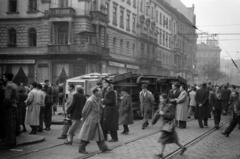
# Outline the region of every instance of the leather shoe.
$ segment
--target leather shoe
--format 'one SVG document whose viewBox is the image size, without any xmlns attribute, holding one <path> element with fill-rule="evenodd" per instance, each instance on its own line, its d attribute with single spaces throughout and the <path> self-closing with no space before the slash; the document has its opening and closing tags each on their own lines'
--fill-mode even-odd
<svg viewBox="0 0 240 159">
<path fill-rule="evenodd" d="M 68 137 L 66 136 L 61 136 L 56 139 L 66 139 Z"/>
<path fill-rule="evenodd" d="M 65 141 L 64 144 L 67 145 L 72 145 L 72 141 Z"/>
<path fill-rule="evenodd" d="M 180 155 L 183 155 L 184 153 L 187 149 L 186 147 L 183 147 L 181 151 L 180 150 Z"/>
<path fill-rule="evenodd" d="M 79 153 L 84 154 L 88 154 L 88 152 L 84 150 L 79 150 Z"/>
<path fill-rule="evenodd" d="M 118 140 L 110 139 L 112 140 L 107 141 L 110 142 L 118 142 Z"/>
</svg>

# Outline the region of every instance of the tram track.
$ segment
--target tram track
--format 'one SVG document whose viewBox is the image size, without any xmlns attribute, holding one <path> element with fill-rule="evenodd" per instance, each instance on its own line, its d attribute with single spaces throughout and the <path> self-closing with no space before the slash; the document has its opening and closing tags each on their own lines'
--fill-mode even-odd
<svg viewBox="0 0 240 159">
<path fill-rule="evenodd" d="M 205 132 L 196 138 L 190 141 L 185 144 L 183 145 L 188 148 L 198 143 L 203 139 L 207 137 L 216 131 L 218 130 L 215 128 L 213 128 Z M 163 158 L 166 159 L 172 159 L 176 156 L 180 154 L 181 150 L 181 148 L 178 148 L 178 149 L 168 154 Z M 220 128 L 229 123 L 230 122 L 225 122 L 221 124 L 220 127 Z"/>
<path fill-rule="evenodd" d="M 48 150 L 63 146 L 65 146 L 64 142 L 59 144 L 52 145 L 42 148 L 33 150 L 33 151 L 28 152 L 20 154 L 6 158 L 7 159 L 12 159 L 26 156 L 31 154 Z M 157 130 L 152 132 L 124 142 L 118 144 L 110 147 L 113 150 L 123 146 L 125 146 L 132 143 L 145 138 L 155 135 L 159 133 L 159 130 Z M 214 128 L 211 129 L 205 132 L 199 136 L 193 139 L 185 144 L 183 145 L 186 146 L 187 148 L 191 146 L 192 146 L 197 143 L 211 134 L 217 130 Z M 96 151 L 86 155 L 77 157 L 73 159 L 87 159 L 95 156 L 101 153 L 101 151 Z M 180 153 L 181 149 L 179 148 L 170 153 L 165 156 L 165 159 L 171 159 Z M 222 127 L 228 123 L 230 122 L 224 122 L 219 126 Z M 193 119 L 191 120 L 187 121 L 190 122 L 194 121 L 194 119 Z"/>
</svg>

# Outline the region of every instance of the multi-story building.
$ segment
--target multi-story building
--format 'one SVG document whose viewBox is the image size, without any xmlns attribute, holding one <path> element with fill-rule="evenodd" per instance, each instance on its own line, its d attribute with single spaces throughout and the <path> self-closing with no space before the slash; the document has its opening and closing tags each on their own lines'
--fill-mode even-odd
<svg viewBox="0 0 240 159">
<path fill-rule="evenodd" d="M 196 64 L 197 68 L 198 77 L 199 77 L 198 81 L 201 82 L 208 80 L 207 77 L 204 76 L 204 71 L 205 71 L 210 68 L 214 68 L 216 71 L 220 71 L 220 59 L 221 49 L 218 45 L 218 41 L 214 39 L 208 39 L 204 44 L 203 42 L 197 45 L 197 51 L 196 55 L 197 65 Z"/>
<path fill-rule="evenodd" d="M 62 0 L 6 0 L 0 2 L 0 67 L 0 74 L 6 72 L 12 72 L 19 78 L 24 78 L 30 81 L 36 80 L 40 82 L 46 79 L 56 82 L 64 78 L 81 75 L 86 73 L 95 72 L 122 73 L 130 71 L 143 73 L 169 75 L 174 75 L 179 74 L 185 77 L 193 70 L 189 66 L 193 65 L 195 41 L 187 41 L 184 33 L 195 35 L 195 16 L 190 17 L 177 9 L 178 8 L 170 3 L 166 3 L 165 0 Z M 190 15 L 194 15 L 192 8 Z"/>
</svg>

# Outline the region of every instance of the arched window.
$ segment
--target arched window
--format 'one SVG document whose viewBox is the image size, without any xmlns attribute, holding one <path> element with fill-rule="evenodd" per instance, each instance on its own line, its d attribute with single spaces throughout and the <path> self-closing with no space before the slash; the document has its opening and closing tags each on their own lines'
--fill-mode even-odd
<svg viewBox="0 0 240 159">
<path fill-rule="evenodd" d="M 12 28 L 8 30 L 8 46 L 11 47 L 16 47 L 17 38 L 16 35 L 16 30 L 13 28 Z"/>
<path fill-rule="evenodd" d="M 32 28 L 30 28 L 28 32 L 29 46 L 33 47 L 37 46 L 37 34 L 36 29 Z"/>
</svg>

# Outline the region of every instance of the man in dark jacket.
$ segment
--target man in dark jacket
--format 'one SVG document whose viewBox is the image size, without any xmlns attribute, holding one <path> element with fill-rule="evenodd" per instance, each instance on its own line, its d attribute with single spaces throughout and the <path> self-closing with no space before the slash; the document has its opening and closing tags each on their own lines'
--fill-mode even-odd
<svg viewBox="0 0 240 159">
<path fill-rule="evenodd" d="M 82 116 L 82 110 L 85 104 L 86 100 L 84 93 L 84 91 L 82 87 L 78 87 L 76 88 L 76 92 L 73 96 L 73 100 L 68 109 L 67 108 L 67 113 L 70 117 L 72 121 L 72 124 L 70 128 L 69 127 L 67 142 L 66 140 L 65 144 L 72 144 L 74 134 L 77 129 L 81 124 L 81 120 L 80 120 Z"/>
<path fill-rule="evenodd" d="M 230 124 L 222 134 L 226 136 L 227 138 L 229 135 L 234 129 L 239 122 L 240 120 L 240 105 L 239 94 L 238 92 L 234 92 L 232 93 L 233 103 L 232 102 L 233 110 L 233 117 L 230 123 Z"/>
<path fill-rule="evenodd" d="M 53 97 L 52 92 L 53 92 L 51 87 L 49 83 L 49 80 L 45 80 L 44 90 L 46 94 L 45 101 L 45 107 L 44 118 L 45 128 L 46 126 L 45 130 L 49 131 L 51 128 L 52 117 L 52 113 Z"/>
<path fill-rule="evenodd" d="M 107 139 L 107 135 L 110 131 L 110 134 L 112 138 L 110 141 L 111 142 L 117 142 L 118 140 L 118 136 L 117 132 L 118 128 L 118 108 L 116 102 L 116 94 L 111 85 L 111 81 L 104 79 L 102 85 L 103 83 L 103 97 L 102 101 L 103 107 L 102 126 L 105 139 L 106 141 Z"/>
<path fill-rule="evenodd" d="M 208 119 L 209 111 L 208 113 L 209 108 L 208 110 L 209 102 L 209 91 L 208 91 L 206 83 L 204 83 L 201 88 L 197 91 L 196 95 L 197 109 L 198 117 L 199 127 L 202 128 L 203 128 L 203 123 L 202 123 L 204 120 L 204 126 L 208 126 Z"/>
<path fill-rule="evenodd" d="M 229 90 L 227 85 L 226 84 L 223 88 L 222 93 L 221 91 L 222 97 L 222 101 L 223 111 L 223 115 L 227 115 L 228 111 L 229 103 L 230 99 L 231 91 Z"/>
<path fill-rule="evenodd" d="M 4 95 L 4 99 L 3 103 L 4 109 L 4 119 L 5 127 L 4 125 L 5 135 L 5 144 L 0 147 L 4 148 L 10 148 L 16 146 L 16 132 L 17 124 L 16 126 L 17 114 L 17 103 L 18 99 L 17 90 L 18 88 L 16 84 L 12 82 L 13 78 L 13 74 L 11 73 L 7 73 L 5 74 L 4 75 L 4 80 L 6 81 L 6 85 Z"/>
</svg>

